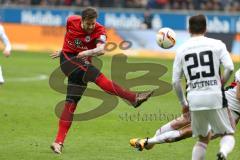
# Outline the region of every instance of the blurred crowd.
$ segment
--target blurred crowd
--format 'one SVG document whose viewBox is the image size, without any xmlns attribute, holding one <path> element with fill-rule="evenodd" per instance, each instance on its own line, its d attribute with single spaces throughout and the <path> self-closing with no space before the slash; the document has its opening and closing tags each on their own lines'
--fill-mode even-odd
<svg viewBox="0 0 240 160">
<path fill-rule="evenodd" d="M 240 11 L 240 0 L 0 0 L 0 4 L 5 5 L 31 5 L 52 6 L 70 6 L 83 7 L 87 6 L 104 7 L 126 8 L 144 8 L 163 9 L 167 9 L 188 10 L 186 9 L 205 10 L 224 11 L 235 12 Z"/>
</svg>

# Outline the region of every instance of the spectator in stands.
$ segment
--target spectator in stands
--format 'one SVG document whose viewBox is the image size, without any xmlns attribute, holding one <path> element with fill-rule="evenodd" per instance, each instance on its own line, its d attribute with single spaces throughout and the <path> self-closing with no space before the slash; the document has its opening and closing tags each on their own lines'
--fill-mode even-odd
<svg viewBox="0 0 240 160">
<path fill-rule="evenodd" d="M 239 12 L 240 10 L 240 0 L 236 0 L 234 1 L 230 1 L 232 2 L 228 3 L 227 7 L 225 9 L 226 11 L 233 12 Z"/>
<path fill-rule="evenodd" d="M 42 0 L 31 0 L 31 5 L 40 5 L 41 1 Z"/>
<path fill-rule="evenodd" d="M 0 4 L 7 5 L 11 4 L 11 0 L 0 0 Z"/>
<path fill-rule="evenodd" d="M 55 6 L 59 5 L 66 6 L 74 6 L 83 7 L 87 6 L 104 7 L 135 8 L 143 8 L 166 9 L 170 9 L 184 10 L 188 9 L 201 10 L 207 10 L 211 11 L 214 10 L 221 11 L 223 10 L 231 12 L 239 12 L 240 10 L 240 0 L 0 0 L 0 4 L 5 5 L 34 5 L 49 6 L 53 5 Z"/>
<path fill-rule="evenodd" d="M 60 3 L 60 0 L 31 0 L 31 4 L 34 5 L 49 6 L 55 6 L 60 5 L 61 1 Z"/>
<path fill-rule="evenodd" d="M 192 2 L 194 9 L 199 10 L 200 10 L 201 5 L 202 1 L 203 0 L 192 0 Z"/>
<path fill-rule="evenodd" d="M 67 6 L 71 6 L 73 4 L 73 0 L 60 0 L 62 1 L 61 4 Z"/>
<path fill-rule="evenodd" d="M 135 0 L 125 0 L 124 3 L 124 7 L 129 8 L 137 8 L 137 4 L 136 4 Z"/>
<path fill-rule="evenodd" d="M 31 5 L 31 0 L 1 0 L 1 2 L 0 0 L 1 4 L 9 5 L 13 4 L 11 5 Z"/>
<path fill-rule="evenodd" d="M 191 0 L 170 0 L 170 8 L 172 9 L 179 10 L 183 9 L 181 10 L 193 9 L 193 5 Z"/>
<path fill-rule="evenodd" d="M 116 0 L 98 0 L 98 6 L 101 7 L 114 7 L 114 1 Z"/>
<path fill-rule="evenodd" d="M 74 6 L 80 6 L 81 7 L 90 6 L 90 2 L 87 0 L 75 0 L 73 3 Z"/>
<path fill-rule="evenodd" d="M 163 9 L 170 8 L 168 7 L 169 5 L 169 0 L 149 0 L 147 6 L 148 8 Z"/>
<path fill-rule="evenodd" d="M 138 4 L 141 8 L 145 8 L 147 6 L 148 0 L 139 0 L 138 3 Z"/>
</svg>

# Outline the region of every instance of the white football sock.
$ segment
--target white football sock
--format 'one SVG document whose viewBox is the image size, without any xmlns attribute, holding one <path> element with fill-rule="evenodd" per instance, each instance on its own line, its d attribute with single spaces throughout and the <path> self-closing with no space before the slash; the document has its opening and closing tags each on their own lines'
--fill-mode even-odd
<svg viewBox="0 0 240 160">
<path fill-rule="evenodd" d="M 205 160 L 205 159 L 207 144 L 201 142 L 197 142 L 193 148 L 192 155 L 192 160 Z"/>
<path fill-rule="evenodd" d="M 148 144 L 157 144 L 166 143 L 166 141 L 172 141 L 181 136 L 179 131 L 177 130 L 173 130 L 175 131 L 166 132 L 159 135 L 153 137 L 149 139 L 148 140 Z"/>
<path fill-rule="evenodd" d="M 157 136 L 166 132 L 173 131 L 174 130 L 171 126 L 171 122 L 169 122 L 156 131 L 155 136 Z"/>
<path fill-rule="evenodd" d="M 3 75 L 2 74 L 2 69 L 0 65 L 0 84 L 3 83 L 4 83 Z"/>
<path fill-rule="evenodd" d="M 220 152 L 221 152 L 227 157 L 228 154 L 233 150 L 235 143 L 235 141 L 234 136 L 230 135 L 225 135 L 227 136 L 223 136 L 220 142 Z"/>
</svg>

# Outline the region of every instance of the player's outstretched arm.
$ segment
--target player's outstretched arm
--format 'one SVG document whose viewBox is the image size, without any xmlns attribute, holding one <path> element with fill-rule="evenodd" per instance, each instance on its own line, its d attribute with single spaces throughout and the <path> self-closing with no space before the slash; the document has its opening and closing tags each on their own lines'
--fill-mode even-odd
<svg viewBox="0 0 240 160">
<path fill-rule="evenodd" d="M 173 84 L 172 82 L 173 88 L 174 88 L 180 103 L 183 108 L 182 111 L 184 115 L 189 111 L 189 108 L 188 103 L 184 94 L 183 91 L 181 84 L 180 78 L 179 80 L 173 80 Z"/>
<path fill-rule="evenodd" d="M 3 53 L 5 57 L 9 57 L 11 53 L 11 48 L 12 48 L 9 40 L 7 36 L 3 27 L 3 26 L 0 25 L 0 38 L 5 46 L 5 48 L 3 52 Z"/>
<path fill-rule="evenodd" d="M 232 69 L 226 68 L 225 67 L 224 72 L 222 78 L 222 83 L 224 86 L 229 79 L 233 72 L 233 67 Z"/>
<path fill-rule="evenodd" d="M 101 43 L 98 43 L 96 48 L 80 52 L 77 56 L 77 58 L 81 58 L 91 56 L 99 56 L 104 54 L 105 52 L 105 44 Z"/>
<path fill-rule="evenodd" d="M 50 55 L 51 58 L 54 59 L 60 57 L 61 51 L 56 51 L 54 52 Z"/>
<path fill-rule="evenodd" d="M 229 52 L 228 52 L 225 44 L 223 43 L 221 43 L 220 48 L 221 54 L 221 58 L 220 60 L 224 68 L 224 72 L 222 78 L 222 83 L 224 86 L 229 79 L 231 75 L 234 70 L 234 65 Z"/>
</svg>

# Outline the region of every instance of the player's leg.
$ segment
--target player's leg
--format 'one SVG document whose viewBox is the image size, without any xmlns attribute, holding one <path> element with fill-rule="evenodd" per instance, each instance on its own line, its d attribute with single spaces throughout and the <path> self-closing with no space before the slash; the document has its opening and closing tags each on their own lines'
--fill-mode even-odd
<svg viewBox="0 0 240 160">
<path fill-rule="evenodd" d="M 190 124 L 187 125 L 181 129 L 177 130 L 174 130 L 166 132 L 148 139 L 147 142 L 148 145 L 156 144 L 169 143 L 176 142 L 186 138 L 188 138 L 192 136 L 192 130 Z"/>
<path fill-rule="evenodd" d="M 205 160 L 207 146 L 210 140 L 210 134 L 211 136 L 210 132 L 206 135 L 208 136 L 199 136 L 199 139 L 194 146 L 192 152 L 192 160 Z"/>
<path fill-rule="evenodd" d="M 233 135 L 234 134 L 224 134 L 226 135 L 222 136 L 220 143 L 220 149 L 217 155 L 218 159 L 219 160 L 226 160 L 226 158 L 231 151 L 232 153 L 233 148 L 234 150 L 235 143 L 235 139 Z"/>
<path fill-rule="evenodd" d="M 94 81 L 101 89 L 110 94 L 118 96 L 130 102 L 134 107 L 138 107 L 142 103 L 148 99 L 152 94 L 153 93 L 152 91 L 143 93 L 135 93 L 130 91 L 126 89 L 125 89 L 114 82 L 110 80 L 102 73 L 100 73 L 97 77 L 95 81 Z"/>
<path fill-rule="evenodd" d="M 88 63 L 83 63 L 85 62 L 80 60 L 82 59 L 75 58 L 69 59 L 65 53 L 63 53 L 64 57 L 65 57 L 73 64 L 75 64 L 75 65 L 66 65 L 68 67 L 66 67 L 61 70 L 67 70 L 63 72 L 68 72 L 69 68 L 74 68 L 74 66 L 75 66 L 76 68 L 76 64 L 81 68 L 86 71 L 86 74 L 84 76 L 84 81 L 89 82 L 89 81 L 93 82 L 101 88 L 101 89 L 110 94 L 115 95 L 127 100 L 128 101 L 135 107 L 137 107 L 140 105 L 150 97 L 153 93 L 152 91 L 143 93 L 135 93 L 123 88 L 114 82 L 110 80 L 94 66 L 92 64 Z"/>
<path fill-rule="evenodd" d="M 73 117 L 73 115 L 78 103 L 80 100 L 84 91 L 85 91 L 86 87 L 86 85 L 78 85 L 70 80 L 70 77 L 68 81 L 67 94 L 65 104 L 59 121 L 59 131 L 55 141 L 57 143 L 63 143 L 66 135 L 71 125 Z M 80 91 L 77 91 L 78 90 Z"/>
<path fill-rule="evenodd" d="M 159 129 L 158 129 L 153 137 L 148 139 L 148 144 L 146 147 L 152 148 L 151 145 L 165 143 L 170 143 L 178 141 L 192 136 L 192 132 L 190 123 L 191 123 L 190 119 L 187 119 L 182 116 L 175 119 L 173 120 L 164 125 Z"/>
<path fill-rule="evenodd" d="M 100 73 L 97 77 L 95 81 L 95 82 L 101 89 L 110 94 L 118 96 L 131 102 L 133 102 L 135 100 L 136 94 L 125 89 L 120 86 L 114 82 L 110 80 L 102 73 Z"/>
<path fill-rule="evenodd" d="M 154 145 L 159 143 L 170 143 L 178 141 L 192 136 L 192 132 L 190 124 L 191 123 L 190 118 L 186 118 L 185 116 L 181 115 L 181 116 L 171 121 L 164 125 L 159 129 L 156 132 L 154 136 L 154 137 L 151 138 L 148 144 L 148 145 L 145 146 L 146 149 L 150 149 L 153 148 Z M 151 139 L 153 140 L 151 143 Z M 155 140 L 159 139 L 158 140 L 158 141 Z"/>
<path fill-rule="evenodd" d="M 86 88 L 86 86 L 82 85 L 82 86 L 74 84 L 75 83 L 71 81 L 71 78 L 69 78 L 68 83 L 68 92 L 67 94 L 65 103 L 61 116 L 59 120 L 58 130 L 55 141 L 54 142 L 51 147 L 55 153 L 61 153 L 63 143 L 72 124 L 73 115 L 79 101 L 83 93 Z M 76 89 L 77 88 L 79 89 Z"/>
<path fill-rule="evenodd" d="M 187 138 L 192 137 L 192 130 L 190 125 L 187 126 L 179 130 L 175 130 L 163 133 L 159 135 L 155 136 L 151 138 L 146 138 L 142 139 L 138 138 L 134 138 L 130 140 L 130 145 L 135 148 L 136 148 L 140 151 L 144 150 L 142 149 L 146 149 L 148 150 L 153 148 L 155 144 L 171 143 L 179 141 Z"/>
<path fill-rule="evenodd" d="M 208 120 L 208 117 L 211 116 L 206 110 L 202 110 L 204 111 L 191 111 L 191 121 L 192 131 L 193 137 L 199 137 L 199 139 L 195 144 L 192 151 L 192 160 L 205 160 L 207 146 L 209 142 L 210 138 L 210 128 Z"/>
<path fill-rule="evenodd" d="M 181 116 L 169 122 L 162 126 L 156 131 L 155 136 L 162 134 L 166 132 L 167 132 L 180 129 L 184 127 L 189 124 L 190 124 L 191 120 L 190 122 L 190 119 L 187 119 L 182 116 L 184 115 L 181 115 Z"/>
<path fill-rule="evenodd" d="M 81 69 L 74 66 L 62 56 L 61 57 L 61 62 L 62 66 L 61 67 L 65 74 L 68 75 L 68 79 L 67 94 L 65 104 L 60 117 L 59 122 L 58 130 L 55 141 L 54 142 L 51 146 L 51 149 L 56 153 L 60 154 L 62 149 L 63 144 L 67 134 L 71 126 L 74 113 L 75 110 L 79 101 L 85 90 L 87 84 L 83 81 L 83 77 L 85 73 L 85 71 L 81 70 Z"/>
<path fill-rule="evenodd" d="M 0 65 L 0 84 L 3 84 L 4 82 L 3 74 L 2 73 L 2 69 Z"/>
<path fill-rule="evenodd" d="M 192 132 L 190 124 L 190 120 L 187 120 L 182 116 L 166 124 L 156 131 L 155 135 L 151 138 L 139 139 L 141 138 L 134 138 L 130 140 L 130 145 L 134 147 L 139 149 L 140 151 L 144 149 L 144 148 L 148 150 L 153 148 L 155 144 L 170 143 L 182 140 L 183 139 L 188 138 L 192 136 Z"/>
<path fill-rule="evenodd" d="M 212 130 L 214 134 L 218 134 L 222 135 L 222 137 L 220 141 L 220 147 L 219 152 L 217 155 L 218 159 L 220 160 L 224 160 L 233 149 L 235 145 L 235 141 L 234 136 L 233 137 L 235 127 L 235 123 L 230 112 L 228 108 L 223 108 L 221 109 L 213 110 L 211 114 L 212 115 L 210 118 L 210 123 Z"/>
</svg>

